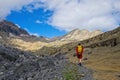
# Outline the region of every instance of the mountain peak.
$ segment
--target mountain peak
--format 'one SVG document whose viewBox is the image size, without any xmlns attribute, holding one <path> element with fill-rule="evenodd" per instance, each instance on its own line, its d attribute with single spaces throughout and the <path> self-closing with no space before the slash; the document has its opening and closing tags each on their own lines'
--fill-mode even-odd
<svg viewBox="0 0 120 80">
<path fill-rule="evenodd" d="M 61 40 L 70 41 L 75 41 L 73 40 L 79 41 L 87 39 L 93 37 L 102 33 L 102 31 L 98 30 L 91 32 L 85 29 L 79 30 L 81 29 L 76 28 L 78 29 L 75 29 L 71 31 L 63 37 L 62 38 Z"/>
</svg>

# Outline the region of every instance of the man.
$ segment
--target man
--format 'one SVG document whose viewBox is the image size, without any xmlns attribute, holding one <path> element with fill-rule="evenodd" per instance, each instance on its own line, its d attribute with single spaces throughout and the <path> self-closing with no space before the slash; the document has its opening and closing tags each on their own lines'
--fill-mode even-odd
<svg viewBox="0 0 120 80">
<path fill-rule="evenodd" d="M 80 42 L 76 48 L 76 53 L 78 60 L 79 65 L 81 66 L 82 59 L 83 49 L 84 49 L 82 45 L 81 46 Z"/>
</svg>

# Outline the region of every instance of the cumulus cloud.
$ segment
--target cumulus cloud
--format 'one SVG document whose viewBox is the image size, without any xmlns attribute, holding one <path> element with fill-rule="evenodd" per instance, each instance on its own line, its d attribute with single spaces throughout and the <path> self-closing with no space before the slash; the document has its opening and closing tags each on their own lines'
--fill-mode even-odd
<svg viewBox="0 0 120 80">
<path fill-rule="evenodd" d="M 83 29 L 93 30 L 97 29 L 104 30 L 110 30 L 115 28 L 119 26 L 120 20 L 119 15 L 120 17 L 120 0 L 0 0 L 0 18 L 4 18 L 12 12 L 10 11 L 18 11 L 22 9 L 24 7 L 30 12 L 34 11 L 34 9 L 44 8 L 44 11 L 48 11 L 47 10 L 53 11 L 53 14 L 49 17 L 48 24 L 51 25 L 56 28 L 60 30 L 64 30 L 68 31 L 72 30 L 76 28 Z M 38 23 L 40 23 L 40 21 L 35 21 Z M 6 4 L 3 4 L 4 3 Z"/>
<path fill-rule="evenodd" d="M 9 15 L 11 12 L 12 11 L 19 11 L 20 10 L 25 6 L 33 2 L 33 0 L 0 0 L 0 19 L 5 19 L 5 17 Z"/>
<path fill-rule="evenodd" d="M 114 29 L 114 28 L 119 26 L 120 20 L 120 19 L 117 18 L 120 16 L 120 0 L 51 0 L 53 1 L 44 0 L 44 1 L 46 4 L 47 9 L 49 10 L 53 10 L 54 12 L 52 16 L 50 17 L 49 22 L 50 25 L 54 26 L 59 29 L 69 31 L 76 28 L 85 29 L 93 30 L 98 29 L 102 30 L 106 31 L 104 30 L 109 30 Z"/>
</svg>

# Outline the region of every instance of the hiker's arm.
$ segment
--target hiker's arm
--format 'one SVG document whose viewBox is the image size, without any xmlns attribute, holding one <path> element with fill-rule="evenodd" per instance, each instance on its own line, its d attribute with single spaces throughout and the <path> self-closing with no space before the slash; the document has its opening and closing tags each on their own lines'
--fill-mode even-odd
<svg viewBox="0 0 120 80">
<path fill-rule="evenodd" d="M 81 53 L 83 53 L 84 49 L 83 45 L 82 47 L 82 49 Z"/>
<path fill-rule="evenodd" d="M 76 53 L 78 53 L 78 47 L 76 47 Z"/>
<path fill-rule="evenodd" d="M 78 51 L 77 48 L 78 47 L 74 47 L 76 51 L 77 52 L 73 54 L 74 57 L 77 56 Z"/>
</svg>

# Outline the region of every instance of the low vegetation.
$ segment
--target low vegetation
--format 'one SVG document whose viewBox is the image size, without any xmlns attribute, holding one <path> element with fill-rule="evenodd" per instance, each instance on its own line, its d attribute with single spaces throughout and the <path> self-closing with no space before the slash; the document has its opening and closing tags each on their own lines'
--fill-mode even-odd
<svg viewBox="0 0 120 80">
<path fill-rule="evenodd" d="M 81 76 L 79 74 L 78 69 L 76 65 L 72 63 L 68 63 L 63 70 L 63 74 L 64 80 L 81 80 Z"/>
</svg>

